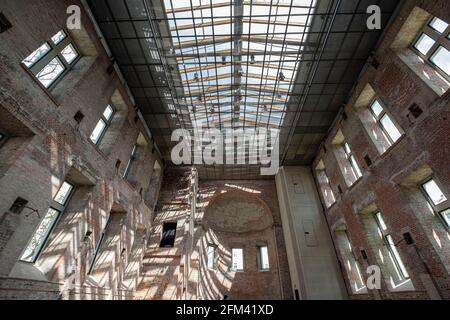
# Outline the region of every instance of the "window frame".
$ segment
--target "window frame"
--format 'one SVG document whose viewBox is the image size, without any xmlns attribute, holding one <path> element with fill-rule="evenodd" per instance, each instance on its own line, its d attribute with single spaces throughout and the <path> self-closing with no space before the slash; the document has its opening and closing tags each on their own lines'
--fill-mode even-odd
<svg viewBox="0 0 450 320">
<path fill-rule="evenodd" d="M 397 273 L 401 276 L 401 280 L 404 281 L 411 279 L 411 278 L 405 265 L 401 258 L 400 254 L 395 245 L 395 243 L 391 244 L 389 237 L 393 243 L 393 239 L 383 218 L 382 214 L 380 210 L 377 210 L 373 215 L 379 231 L 381 233 L 384 244 L 391 256 L 395 266 Z M 382 224 L 379 219 L 378 215 L 380 215 L 383 222 Z M 391 248 L 393 244 L 397 253 L 394 252 L 394 248 Z M 408 274 L 404 274 L 403 267 Z M 400 263 L 397 258 L 397 254 L 400 258 Z M 384 226 L 386 228 L 383 228 L 383 224 Z"/>
<path fill-rule="evenodd" d="M 80 51 L 74 41 L 70 34 L 65 28 L 61 28 L 55 35 L 62 31 L 64 32 L 65 36 L 61 41 L 55 44 L 51 38 L 48 39 L 40 46 L 47 45 L 51 48 L 46 53 L 32 64 L 28 67 L 24 62 L 28 56 L 21 62 L 22 66 L 32 74 L 35 80 L 47 90 L 51 91 L 57 84 L 73 67 L 82 57 Z M 46 66 L 52 62 L 57 57 L 64 69 L 50 84 L 49 86 L 45 86 L 39 79 L 37 76 Z M 62 54 L 62 51 L 69 46 L 70 44 L 77 55 L 77 56 L 72 62 L 68 63 Z M 36 49 L 37 51 L 40 47 Z"/>
<path fill-rule="evenodd" d="M 258 271 L 261 272 L 268 272 L 271 270 L 270 267 L 270 258 L 268 245 L 266 244 L 262 245 L 262 244 L 257 246 L 257 257 Z M 263 268 L 262 263 L 262 254 L 261 249 L 263 248 L 267 248 L 267 258 L 269 266 L 268 268 Z"/>
<path fill-rule="evenodd" d="M 98 146 L 100 145 L 112 123 L 117 112 L 117 110 L 112 103 L 109 103 L 102 113 L 99 120 L 97 122 L 89 138 L 89 139 L 94 145 Z M 103 129 L 96 142 L 94 142 L 91 138 L 91 137 L 97 126 L 100 121 L 102 121 L 106 125 Z M 111 107 L 112 113 L 109 119 L 108 121 L 104 116 L 105 111 L 109 108 L 107 107 Z"/>
<path fill-rule="evenodd" d="M 443 225 L 446 230 L 450 233 L 450 226 L 447 222 L 443 215 L 444 212 L 450 209 L 450 201 L 449 197 L 445 194 L 439 182 L 436 178 L 435 176 L 431 176 L 420 183 L 419 188 L 424 196 L 427 202 L 434 212 L 438 217 L 438 218 Z M 444 195 L 444 196 L 448 199 L 443 202 L 439 204 L 435 205 L 433 201 L 430 196 L 426 190 L 424 186 L 426 184 L 431 181 L 434 181 L 440 190 Z"/>
<path fill-rule="evenodd" d="M 362 178 L 363 177 L 363 173 L 354 153 L 348 143 L 344 140 L 341 146 L 344 151 L 344 152 L 346 159 L 350 165 L 354 174 L 355 178 L 355 182 Z M 345 146 L 347 146 L 350 151 L 348 153 Z M 354 164 L 351 160 L 352 158 L 354 159 L 355 164 Z M 362 175 L 358 175 L 358 170 L 361 174 Z M 355 168 L 355 166 L 356 163 L 357 168 Z"/>
<path fill-rule="evenodd" d="M 332 188 L 330 180 L 326 171 L 326 167 L 322 169 L 315 169 L 315 177 L 319 188 L 321 192 L 320 193 L 326 208 L 327 209 L 331 208 L 337 201 L 337 199 Z M 329 188 L 333 200 L 332 204 L 327 202 L 325 192 L 328 191 L 324 189 L 321 182 L 320 177 L 321 173 L 325 177 L 327 181 L 326 182 Z"/>
<path fill-rule="evenodd" d="M 137 156 L 136 156 L 138 148 L 139 147 L 138 144 L 135 144 L 131 153 L 131 155 L 124 170 L 122 177 L 123 179 L 127 179 L 130 172 L 131 167 L 133 163 L 137 160 Z"/>
<path fill-rule="evenodd" d="M 448 25 L 444 32 L 440 33 L 435 29 L 431 26 L 431 22 L 438 17 L 432 16 L 427 22 L 413 41 L 410 47 L 415 53 L 435 69 L 442 76 L 447 80 L 450 81 L 450 75 L 448 74 L 433 62 L 431 59 L 440 47 L 441 46 L 450 51 L 450 23 L 447 22 L 439 18 L 441 20 L 448 24 Z M 416 46 L 423 33 L 435 41 L 433 45 L 426 54 L 421 53 Z"/>
<path fill-rule="evenodd" d="M 404 135 L 404 134 L 395 120 L 392 116 L 386 109 L 386 107 L 384 103 L 377 97 L 375 97 L 369 105 L 368 109 L 376 121 L 378 125 L 387 139 L 390 145 L 390 147 L 399 141 Z M 381 121 L 384 117 L 384 116 L 388 116 L 396 128 L 400 133 L 401 134 L 399 138 L 395 141 L 394 141 L 384 126 Z M 377 116 L 373 110 L 372 107 L 375 103 L 375 102 L 379 102 L 378 103 L 382 108 L 382 109 L 381 113 Z"/>
<path fill-rule="evenodd" d="M 241 246 L 236 246 L 231 248 L 231 265 L 230 270 L 234 272 L 244 272 L 245 270 L 245 261 L 244 248 Z M 242 269 L 235 269 L 233 266 L 233 250 L 241 250 L 242 254 Z"/>
<path fill-rule="evenodd" d="M 65 179 L 61 184 L 58 190 L 53 197 L 44 216 L 40 219 L 39 223 L 33 232 L 20 256 L 19 260 L 24 263 L 35 264 L 39 258 L 44 249 L 47 245 L 51 235 L 55 229 L 64 213 L 76 189 L 76 185 L 69 180 Z M 48 213 L 49 210 L 54 210 L 58 213 L 56 218 L 53 222 L 51 226 L 48 230 L 39 248 L 35 253 L 31 261 L 24 260 L 23 256 L 40 225 L 42 221 Z M 65 200 L 64 204 L 61 204 L 56 201 L 55 198 L 65 183 L 69 184 L 72 188 Z"/>
<path fill-rule="evenodd" d="M 110 214 L 104 228 L 103 229 L 100 238 L 97 242 L 95 249 L 94 254 L 92 257 L 92 259 L 89 263 L 89 266 L 87 274 L 90 275 L 91 275 L 94 269 L 97 258 L 101 248 L 105 240 L 106 234 L 106 233 L 111 222 L 111 218 L 112 218 L 111 214 Z"/>
<path fill-rule="evenodd" d="M 208 270 L 214 271 L 216 267 L 216 254 L 217 246 L 213 244 L 208 244 L 207 247 L 206 258 L 207 256 L 207 263 L 206 265 Z M 209 249 L 212 248 L 213 250 L 212 267 L 209 266 Z"/>
</svg>

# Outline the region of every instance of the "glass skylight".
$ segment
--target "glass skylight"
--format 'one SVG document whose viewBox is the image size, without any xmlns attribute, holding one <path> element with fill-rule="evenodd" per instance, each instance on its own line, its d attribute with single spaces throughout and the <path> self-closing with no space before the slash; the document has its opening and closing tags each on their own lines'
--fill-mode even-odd
<svg viewBox="0 0 450 320">
<path fill-rule="evenodd" d="M 236 0 L 232 1 L 218 0 L 164 0 L 165 8 L 173 43 L 173 54 L 181 77 L 184 96 L 189 107 L 192 124 L 218 128 L 231 127 L 256 127 L 279 128 L 283 122 L 286 109 L 297 73 L 298 65 L 302 57 L 302 51 L 309 50 L 311 46 L 306 44 L 306 34 L 310 28 L 316 0 L 281 0 L 277 1 L 259 0 Z"/>
</svg>

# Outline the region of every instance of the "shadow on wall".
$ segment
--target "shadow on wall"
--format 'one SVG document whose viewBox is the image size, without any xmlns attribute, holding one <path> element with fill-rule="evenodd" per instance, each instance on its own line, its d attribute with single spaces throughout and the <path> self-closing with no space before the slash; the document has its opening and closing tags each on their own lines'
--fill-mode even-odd
<svg viewBox="0 0 450 320">
<path fill-rule="evenodd" d="M 223 193 L 219 193 L 211 200 L 205 210 L 201 228 L 197 229 L 196 237 L 199 250 L 198 295 L 204 299 L 281 299 L 280 282 L 278 271 L 278 261 L 272 213 L 267 205 L 253 193 L 239 190 L 234 190 Z M 269 267 L 262 270 L 260 262 L 259 248 L 267 245 L 268 251 Z M 233 259 L 233 249 L 237 250 Z"/>
</svg>

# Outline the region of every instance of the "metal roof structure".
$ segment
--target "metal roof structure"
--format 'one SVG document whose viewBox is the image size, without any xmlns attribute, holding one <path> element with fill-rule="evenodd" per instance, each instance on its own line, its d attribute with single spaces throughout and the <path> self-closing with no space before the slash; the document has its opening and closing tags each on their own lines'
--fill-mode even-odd
<svg viewBox="0 0 450 320">
<path fill-rule="evenodd" d="M 217 128 L 279 128 L 280 158 L 282 165 L 310 165 L 330 127 L 346 100 L 354 84 L 376 45 L 382 30 L 368 30 L 366 23 L 368 16 L 366 10 L 369 5 L 377 5 L 381 8 L 382 27 L 386 26 L 399 1 L 384 0 L 133 0 L 88 0 L 89 6 L 151 132 L 166 161 L 170 163 L 170 150 L 176 143 L 171 141 L 171 133 L 180 127 L 191 131 L 195 125 Z M 249 165 L 221 165 L 209 166 L 203 165 L 198 167 L 201 178 L 232 178 L 236 179 L 257 178 L 260 167 Z"/>
</svg>

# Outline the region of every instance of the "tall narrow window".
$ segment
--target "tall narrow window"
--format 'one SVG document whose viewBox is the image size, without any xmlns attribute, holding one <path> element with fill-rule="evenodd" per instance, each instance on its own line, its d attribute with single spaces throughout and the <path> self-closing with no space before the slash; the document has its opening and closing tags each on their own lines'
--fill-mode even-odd
<svg viewBox="0 0 450 320">
<path fill-rule="evenodd" d="M 165 247 L 167 248 L 174 247 L 175 240 L 176 234 L 177 223 L 165 223 L 163 226 L 162 236 L 160 244 L 160 247 L 164 248 Z"/>
<path fill-rule="evenodd" d="M 239 271 L 244 271 L 244 264 L 243 249 L 241 248 L 232 248 L 232 268 L 231 266 L 232 271 L 241 272 Z"/>
<path fill-rule="evenodd" d="M 128 162 L 126 166 L 123 174 L 123 178 L 125 179 L 127 178 L 130 171 L 131 167 L 133 163 L 136 159 L 137 149 L 138 146 L 136 144 L 133 148 L 131 155 Z"/>
<path fill-rule="evenodd" d="M 259 246 L 258 249 L 258 267 L 259 271 L 268 271 L 270 270 L 269 259 L 268 249 L 267 245 L 263 245 L 265 246 Z"/>
<path fill-rule="evenodd" d="M 89 264 L 88 274 L 91 274 L 94 268 L 99 252 L 103 244 L 106 234 L 109 225 L 111 220 L 111 215 L 110 215 L 103 229 L 100 237 L 98 241 L 97 242 L 94 253 L 91 258 Z"/>
<path fill-rule="evenodd" d="M 100 144 L 100 143 L 106 132 L 111 123 L 114 116 L 114 110 L 109 104 L 102 115 L 102 116 L 92 133 L 90 137 L 91 141 L 96 145 Z"/>
<path fill-rule="evenodd" d="M 33 263 L 36 261 L 40 253 L 44 247 L 47 240 L 55 226 L 59 218 L 64 211 L 67 205 L 69 199 L 74 190 L 74 186 L 68 182 L 64 181 L 54 198 L 52 200 L 50 207 L 45 214 L 27 245 L 24 252 L 21 257 L 22 261 Z"/>
<path fill-rule="evenodd" d="M 353 174 L 356 180 L 362 177 L 362 173 L 356 161 L 355 157 L 348 144 L 345 141 L 342 147 L 345 153 L 346 157 L 346 158 L 349 162 L 350 163 Z"/>
<path fill-rule="evenodd" d="M 61 30 L 45 43 L 26 58 L 22 62 L 34 75 L 39 82 L 46 88 L 50 88 L 75 64 L 79 57 L 79 54 L 70 36 L 63 30 Z"/>
<path fill-rule="evenodd" d="M 215 267 L 215 254 L 216 248 L 215 246 L 210 244 L 207 248 L 207 268 L 211 270 L 213 270 Z"/>
<path fill-rule="evenodd" d="M 382 130 L 388 140 L 389 144 L 390 145 L 394 144 L 402 135 L 402 134 L 385 110 L 379 101 L 375 100 L 370 107 L 370 110 L 378 124 Z"/>
<path fill-rule="evenodd" d="M 386 247 L 389 251 L 390 257 L 395 267 L 398 276 L 401 280 L 405 280 L 409 278 L 409 275 L 404 265 L 398 252 L 397 247 L 392 237 L 388 232 L 387 227 L 380 212 L 375 213 L 375 219 L 377 223 L 379 232 L 381 237 L 382 237 Z"/>
<path fill-rule="evenodd" d="M 422 30 L 413 44 L 413 50 L 426 61 L 428 61 L 437 70 L 443 75 L 450 79 L 450 27 L 448 23 L 434 16 Z"/>
<path fill-rule="evenodd" d="M 447 230 L 450 231 L 450 202 L 435 180 L 436 179 L 431 179 L 420 185 L 427 198 L 430 205 L 433 209 L 438 215 L 442 221 Z"/>
<path fill-rule="evenodd" d="M 334 194 L 331 188 L 330 182 L 325 170 L 325 167 L 322 160 L 321 160 L 316 168 L 316 178 L 322 193 L 326 208 L 328 208 L 332 206 L 336 201 L 335 195 Z"/>
</svg>

